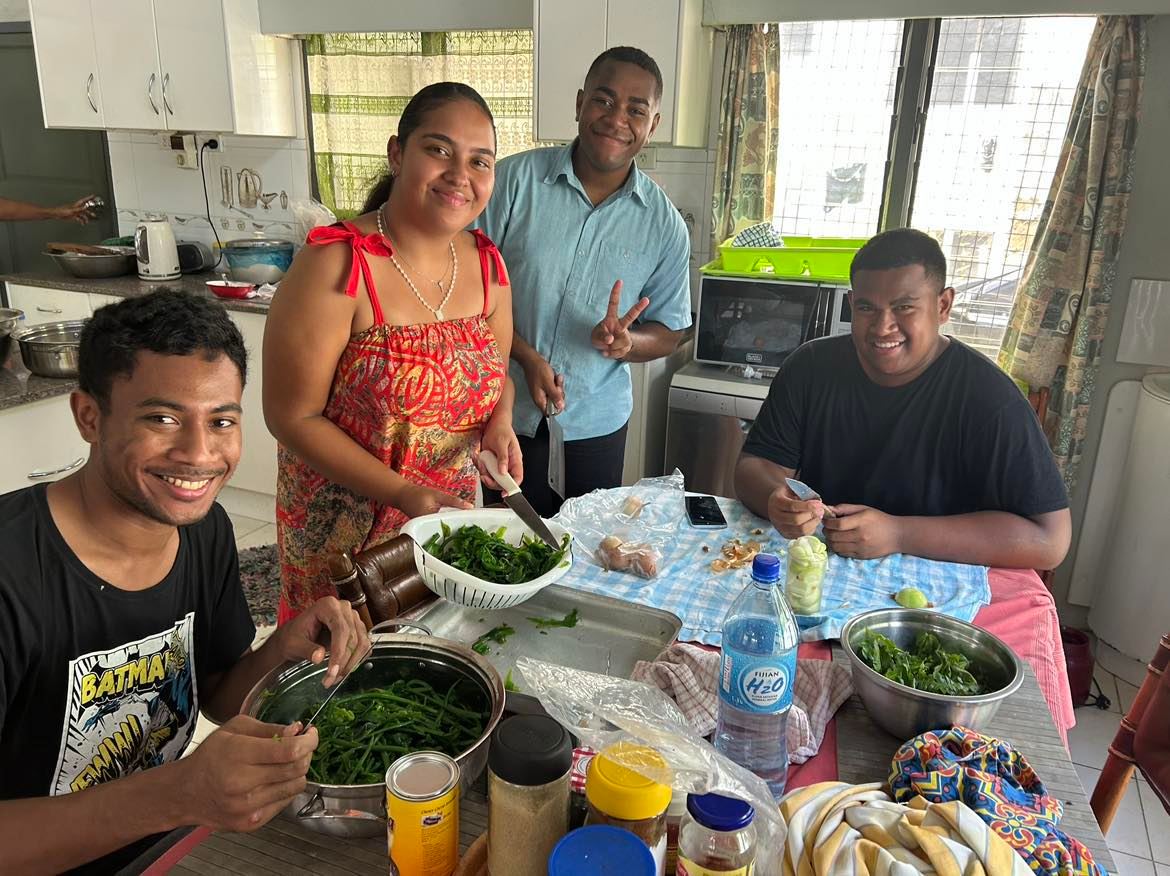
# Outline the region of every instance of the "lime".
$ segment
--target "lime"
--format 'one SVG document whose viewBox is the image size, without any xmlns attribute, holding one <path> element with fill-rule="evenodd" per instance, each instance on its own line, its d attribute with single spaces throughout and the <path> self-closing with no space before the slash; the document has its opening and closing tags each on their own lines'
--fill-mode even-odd
<svg viewBox="0 0 1170 876">
<path fill-rule="evenodd" d="M 901 606 L 905 608 L 916 609 L 926 608 L 929 604 L 926 596 L 920 589 L 913 587 L 906 587 L 897 592 L 894 598 L 896 602 Z"/>
</svg>

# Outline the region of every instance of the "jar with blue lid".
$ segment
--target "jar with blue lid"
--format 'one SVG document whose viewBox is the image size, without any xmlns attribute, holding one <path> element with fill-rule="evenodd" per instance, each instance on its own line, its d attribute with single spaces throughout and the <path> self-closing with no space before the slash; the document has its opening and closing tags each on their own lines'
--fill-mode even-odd
<svg viewBox="0 0 1170 876">
<path fill-rule="evenodd" d="M 700 795 L 691 793 L 687 799 L 687 810 L 680 825 L 677 876 L 752 876 L 757 852 L 757 837 L 753 807 L 744 801 L 713 793 Z"/>
<path fill-rule="evenodd" d="M 634 834 L 624 829 L 608 825 L 589 825 L 570 832 L 555 847 L 548 863 L 548 876 L 654 876 L 657 871 L 656 863 L 646 844 Z"/>
</svg>

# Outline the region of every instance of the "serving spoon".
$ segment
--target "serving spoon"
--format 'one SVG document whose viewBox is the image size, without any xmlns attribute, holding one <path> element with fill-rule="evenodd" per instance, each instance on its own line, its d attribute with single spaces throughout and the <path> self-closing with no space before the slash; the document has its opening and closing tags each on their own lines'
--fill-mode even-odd
<svg viewBox="0 0 1170 876">
<path fill-rule="evenodd" d="M 329 691 L 324 699 L 313 714 L 296 735 L 304 735 L 313 724 L 333 697 L 351 676 L 357 668 L 363 666 L 373 650 L 373 643 L 371 642 L 361 660 L 356 663 Z"/>
</svg>

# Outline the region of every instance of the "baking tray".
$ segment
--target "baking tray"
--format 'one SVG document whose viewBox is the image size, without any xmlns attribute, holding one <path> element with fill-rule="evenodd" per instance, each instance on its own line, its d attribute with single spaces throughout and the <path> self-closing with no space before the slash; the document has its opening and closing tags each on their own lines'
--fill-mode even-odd
<svg viewBox="0 0 1170 876">
<path fill-rule="evenodd" d="M 676 638 L 682 624 L 678 616 L 670 612 L 553 584 L 543 589 L 530 599 L 513 607 L 492 611 L 465 607 L 441 599 L 414 618 L 427 627 L 433 635 L 471 645 L 482 635 L 498 625 L 509 624 L 516 632 L 503 644 L 490 643 L 485 656 L 504 678 L 514 666 L 518 657 L 525 656 L 601 674 L 629 678 L 636 661 L 651 661 Z M 553 627 L 542 632 L 528 617 L 562 618 L 574 608 L 578 610 L 578 624 L 573 628 Z M 525 686 L 517 673 L 512 680 L 522 692 Z"/>
</svg>

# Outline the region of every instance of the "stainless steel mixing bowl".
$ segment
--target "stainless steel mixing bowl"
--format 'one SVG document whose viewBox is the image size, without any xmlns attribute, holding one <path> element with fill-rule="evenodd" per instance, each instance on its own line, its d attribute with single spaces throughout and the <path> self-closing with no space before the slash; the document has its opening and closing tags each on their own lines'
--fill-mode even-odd
<svg viewBox="0 0 1170 876">
<path fill-rule="evenodd" d="M 993 718 L 1002 702 L 1018 689 L 1023 679 L 1022 663 L 1012 650 L 998 638 L 971 624 L 927 609 L 876 609 L 856 616 L 846 623 L 841 634 L 841 644 L 851 664 L 854 687 L 875 723 L 903 742 L 923 732 L 960 725 L 976 730 L 983 729 Z M 977 696 L 949 696 L 919 691 L 886 678 L 869 667 L 856 650 L 862 637 L 868 631 L 884 634 L 902 649 L 912 648 L 919 633 L 930 632 L 937 636 L 946 650 L 961 653 L 971 661 L 973 673 L 991 689 L 989 693 Z"/>
<path fill-rule="evenodd" d="M 33 373 L 44 377 L 59 378 L 77 377 L 81 331 L 87 320 L 68 321 L 39 324 L 19 328 L 11 334 L 19 345 L 23 364 Z"/>
</svg>

